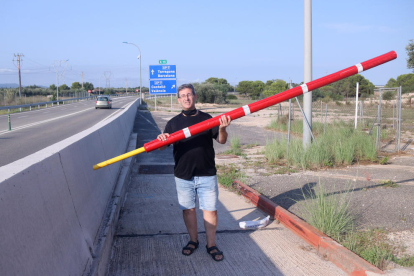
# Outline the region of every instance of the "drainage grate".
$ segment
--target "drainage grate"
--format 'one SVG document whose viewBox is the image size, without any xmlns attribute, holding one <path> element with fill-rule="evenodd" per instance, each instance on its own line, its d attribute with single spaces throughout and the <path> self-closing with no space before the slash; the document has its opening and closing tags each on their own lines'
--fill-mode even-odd
<svg viewBox="0 0 414 276">
<path fill-rule="evenodd" d="M 139 174 L 174 174 L 174 165 L 140 165 L 139 168 Z"/>
</svg>

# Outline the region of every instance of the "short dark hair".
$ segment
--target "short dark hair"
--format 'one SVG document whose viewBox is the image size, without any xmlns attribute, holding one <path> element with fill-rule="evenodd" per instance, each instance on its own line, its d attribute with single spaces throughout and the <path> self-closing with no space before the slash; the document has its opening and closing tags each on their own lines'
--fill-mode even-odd
<svg viewBox="0 0 414 276">
<path fill-rule="evenodd" d="M 189 83 L 190 84 L 183 84 L 178 87 L 177 91 L 177 95 L 178 99 L 180 97 L 179 94 L 180 91 L 185 89 L 188 88 L 192 90 L 192 94 L 195 95 L 195 90 L 193 85 Z"/>
</svg>

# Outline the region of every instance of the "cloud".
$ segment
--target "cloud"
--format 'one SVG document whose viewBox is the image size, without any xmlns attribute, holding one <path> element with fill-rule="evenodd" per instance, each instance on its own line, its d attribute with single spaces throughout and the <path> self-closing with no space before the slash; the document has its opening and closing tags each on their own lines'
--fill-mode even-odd
<svg viewBox="0 0 414 276">
<path fill-rule="evenodd" d="M 17 72 L 17 70 L 10 69 L 6 68 L 0 68 L 0 73 L 4 73 Z"/>
</svg>

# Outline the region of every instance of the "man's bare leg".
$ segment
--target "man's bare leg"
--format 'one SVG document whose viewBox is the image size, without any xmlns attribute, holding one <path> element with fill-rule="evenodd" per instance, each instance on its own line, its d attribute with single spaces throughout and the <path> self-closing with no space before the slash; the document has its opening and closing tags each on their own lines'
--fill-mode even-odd
<svg viewBox="0 0 414 276">
<path fill-rule="evenodd" d="M 215 246 L 215 238 L 218 218 L 217 217 L 217 211 L 209 211 L 203 210 L 204 224 L 206 232 L 207 243 L 207 247 L 209 248 L 213 246 Z M 216 258 L 218 260 L 223 258 L 223 256 L 217 255 Z M 212 250 L 211 253 L 217 252 L 217 250 Z"/>
<path fill-rule="evenodd" d="M 190 240 L 196 243 L 197 243 L 198 239 L 197 223 L 196 212 L 195 207 L 191 209 L 183 210 L 183 218 L 188 232 L 190 237 Z M 190 253 L 190 251 L 188 250 L 184 250 L 185 255 Z M 196 248 L 192 245 L 189 245 L 189 247 Z"/>
</svg>

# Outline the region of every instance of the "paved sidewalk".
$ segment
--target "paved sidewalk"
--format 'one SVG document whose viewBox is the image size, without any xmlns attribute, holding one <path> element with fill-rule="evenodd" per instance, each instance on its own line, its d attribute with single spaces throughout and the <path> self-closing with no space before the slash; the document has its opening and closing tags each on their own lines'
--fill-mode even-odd
<svg viewBox="0 0 414 276">
<path fill-rule="evenodd" d="M 221 262 L 215 262 L 207 253 L 205 247 L 205 235 L 201 211 L 198 209 L 198 218 L 200 247 L 190 256 L 181 255 L 181 249 L 189 240 L 182 218 L 182 212 L 179 210 L 172 171 L 173 165 L 172 146 L 165 150 L 142 154 L 136 157 L 131 181 L 120 217 L 107 275 L 248 275 L 347 275 L 330 262 L 326 261 L 315 253 L 314 249 L 283 226 L 273 221 L 264 229 L 255 231 L 243 230 L 237 226 L 240 221 L 261 219 L 267 216 L 240 196 L 221 188 L 219 199 L 219 221 L 216 244 L 224 253 L 225 259 Z M 134 131 L 138 133 L 138 147 L 155 138 L 168 121 L 159 119 L 155 122 L 150 113 L 140 111 L 137 116 L 141 118 L 134 127 Z"/>
</svg>

